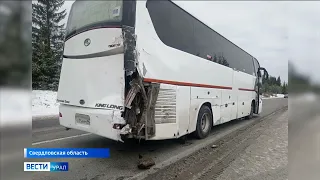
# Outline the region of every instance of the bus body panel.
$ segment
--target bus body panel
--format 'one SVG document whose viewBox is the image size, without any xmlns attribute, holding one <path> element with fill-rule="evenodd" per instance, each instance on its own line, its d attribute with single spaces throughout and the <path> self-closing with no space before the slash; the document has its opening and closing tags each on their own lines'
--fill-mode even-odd
<svg viewBox="0 0 320 180">
<path fill-rule="evenodd" d="M 124 100 L 124 88 L 125 84 L 124 79 L 124 58 L 122 41 L 121 36 L 121 28 L 104 28 L 100 29 L 95 29 L 81 33 L 69 39 L 65 42 L 64 57 L 60 77 L 58 96 L 58 100 L 62 103 L 69 102 L 65 104 L 83 107 L 98 108 L 110 108 L 114 107 L 119 110 L 122 108 Z M 118 46 L 114 47 L 107 47 L 115 42 Z M 90 42 L 86 47 L 85 42 L 88 38 Z"/>
<path fill-rule="evenodd" d="M 92 108 L 108 108 L 121 110 L 124 102 L 124 84 L 123 61 L 123 54 L 96 58 L 82 59 L 64 59 L 61 72 L 61 77 L 59 85 L 58 100 L 63 103 L 76 106 Z"/>
<path fill-rule="evenodd" d="M 179 136 L 181 136 L 189 133 L 189 128 L 190 120 L 189 116 L 190 112 L 191 98 L 190 99 L 191 91 L 191 87 L 183 86 L 178 86 L 177 91 L 177 121 L 179 125 L 179 128 L 177 134 Z"/>
<path fill-rule="evenodd" d="M 191 86 L 191 98 L 197 97 L 198 98 L 207 99 L 196 101 L 191 99 L 190 116 L 190 126 L 194 126 L 197 116 L 197 111 L 193 111 L 194 107 L 201 106 L 200 102 L 204 103 L 212 101 L 212 97 L 216 97 L 215 93 L 203 96 L 203 95 L 208 93 L 205 87 L 210 86 L 214 89 L 222 89 L 217 95 L 221 96 L 221 103 L 216 105 L 220 107 L 220 112 L 214 120 L 214 124 L 218 124 L 230 121 L 230 120 L 243 117 L 250 113 L 251 103 L 248 103 L 255 99 L 254 94 L 256 93 L 249 90 L 254 90 L 254 76 L 241 72 L 235 71 L 232 69 L 217 63 L 213 63 L 207 60 L 165 45 L 158 36 L 154 27 L 151 20 L 148 10 L 146 8 L 146 2 L 142 1 L 137 1 L 137 8 L 136 23 L 137 47 L 139 54 L 139 69 L 144 69 L 143 77 L 147 79 L 155 80 L 156 82 L 173 84 L 179 86 Z M 243 112 L 237 114 L 238 104 L 243 101 L 247 102 L 243 105 L 241 104 L 240 108 Z M 238 76 L 239 72 L 243 76 L 233 80 L 234 76 Z M 238 96 L 239 91 L 244 91 L 240 93 L 240 99 Z M 201 86 L 198 88 L 195 86 Z"/>
<path fill-rule="evenodd" d="M 156 127 L 155 136 L 151 138 L 155 140 L 158 139 L 164 139 L 173 138 L 175 133 L 175 135 L 176 135 L 179 129 L 179 124 L 177 116 L 177 112 L 179 107 L 178 104 L 178 90 L 177 86 L 162 84 L 160 84 L 160 88 L 155 106 L 155 121 Z"/>
<path fill-rule="evenodd" d="M 136 27 L 135 31 L 137 36 L 137 50 L 139 53 L 139 68 L 142 73 L 144 68 L 145 70 L 143 74 L 144 78 L 148 78 L 167 81 L 174 81 L 173 84 L 183 85 L 193 83 L 201 86 L 212 85 L 210 86 L 232 87 L 232 69 L 224 66 L 187 53 L 167 46 L 159 38 L 156 33 L 146 7 L 146 1 L 137 1 L 137 8 L 136 23 Z M 197 85 L 189 85 L 193 87 Z M 222 74 L 223 76 L 216 77 Z M 165 72 L 162 70 L 165 69 Z M 202 68 L 195 68 L 200 67 Z"/>
<path fill-rule="evenodd" d="M 149 139 L 150 140 L 159 140 L 172 139 L 181 137 L 181 135 L 179 136 L 177 135 L 178 129 L 178 124 L 176 123 L 167 123 L 163 124 L 156 124 L 156 135 Z"/>
<path fill-rule="evenodd" d="M 73 106 L 65 105 L 64 106 L 63 104 L 59 106 L 59 110 L 62 115 L 63 116 L 59 118 L 60 125 L 64 126 L 69 128 L 76 129 L 95 134 L 117 141 L 121 141 L 120 134 L 120 130 L 114 129 L 113 126 L 114 123 L 125 124 L 124 120 L 121 117 L 120 111 L 113 110 L 97 109 L 85 108 Z M 78 123 L 75 120 L 75 115 L 77 114 L 81 114 L 88 115 L 90 118 L 90 125 L 86 125 Z"/>
<path fill-rule="evenodd" d="M 255 94 L 256 94 L 253 87 L 254 87 L 255 77 L 245 73 L 238 71 L 233 72 L 236 74 L 234 75 L 235 81 L 235 86 L 237 86 L 238 92 L 237 91 L 238 99 L 238 110 L 237 117 L 240 118 L 246 116 L 250 114 L 251 106 L 252 101 L 255 100 Z M 250 88 L 247 87 L 252 87 Z"/>
<path fill-rule="evenodd" d="M 176 86 L 175 85 L 161 84 L 160 89 L 155 107 L 155 113 L 156 133 L 154 137 L 149 140 L 155 140 L 177 138 L 188 133 L 189 125 L 189 118 L 190 96 L 190 87 Z"/>
<path fill-rule="evenodd" d="M 195 87 L 191 87 L 191 97 L 192 105 L 190 108 L 190 119 L 192 119 L 192 123 L 190 123 L 190 126 L 195 126 L 196 120 L 197 122 L 198 110 L 201 108 L 202 104 L 206 103 L 206 102 L 211 104 L 211 108 L 213 112 L 213 124 L 216 125 L 220 123 L 221 117 L 221 108 L 220 108 L 222 101 L 222 91 L 224 90 L 219 89 L 209 88 Z"/>
<path fill-rule="evenodd" d="M 221 118 L 220 123 L 224 123 L 229 121 L 231 120 L 232 106 L 233 106 L 232 103 L 231 99 L 232 93 L 232 91 L 231 90 L 227 91 L 226 90 L 222 90 L 222 103 L 220 107 L 221 109 Z"/>
<path fill-rule="evenodd" d="M 124 76 L 124 59 L 122 33 L 122 28 L 103 28 L 101 29 L 95 29 L 78 34 L 65 42 L 64 57 L 61 72 L 57 98 L 60 103 L 59 111 L 63 116 L 59 118 L 60 124 L 66 127 L 77 129 L 96 134 L 118 141 L 121 141 L 119 132 L 120 130 L 112 128 L 114 124 L 125 124 L 124 120 L 121 116 L 121 111 L 123 110 L 125 81 Z M 77 123 L 77 114 L 82 114 L 89 117 L 90 121 L 90 125 L 86 125 Z M 90 42 L 84 42 L 89 40 Z"/>
<path fill-rule="evenodd" d="M 213 123 L 213 125 L 216 125 L 221 124 L 221 110 L 220 106 L 221 102 L 221 90 L 215 91 L 215 93 L 216 96 L 212 98 L 195 98 L 191 99 L 190 114 L 189 113 L 190 118 L 189 129 L 189 133 L 194 132 L 196 129 L 197 120 L 200 109 L 205 103 L 210 104 L 211 104 Z M 202 90 L 202 88 L 199 88 L 197 89 L 193 87 L 191 88 L 196 90 L 192 92 L 196 93 L 198 90 L 198 92 Z M 207 90 L 205 89 L 203 88 L 203 90 Z"/>
<path fill-rule="evenodd" d="M 231 112 L 231 119 L 237 119 L 238 117 L 238 102 L 239 104 L 238 100 L 239 88 L 237 82 L 237 78 L 236 74 L 237 75 L 236 71 L 233 71 L 233 79 L 232 77 L 233 85 L 231 101 L 232 103 L 231 107 L 232 105 Z"/>
<path fill-rule="evenodd" d="M 260 98 L 259 101 L 259 109 L 258 114 L 261 114 L 262 112 L 262 98 Z"/>
</svg>

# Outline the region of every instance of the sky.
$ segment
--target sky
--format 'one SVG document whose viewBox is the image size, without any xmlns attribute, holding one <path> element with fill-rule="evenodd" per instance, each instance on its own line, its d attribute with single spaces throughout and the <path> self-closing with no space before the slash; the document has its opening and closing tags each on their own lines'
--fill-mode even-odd
<svg viewBox="0 0 320 180">
<path fill-rule="evenodd" d="M 216 31 L 258 59 L 261 66 L 265 67 L 272 76 L 280 76 L 283 81 L 288 81 L 288 60 L 292 61 L 295 65 L 298 71 L 310 75 L 314 81 L 320 82 L 320 73 L 317 73 L 320 66 L 319 56 L 320 58 L 320 2 L 307 2 L 299 1 L 295 2 L 281 1 L 196 1 L 180 1 L 174 1 L 182 7 L 211 27 Z M 69 12 L 73 1 L 66 1 L 64 7 Z M 63 21 L 67 22 L 67 18 Z"/>
</svg>

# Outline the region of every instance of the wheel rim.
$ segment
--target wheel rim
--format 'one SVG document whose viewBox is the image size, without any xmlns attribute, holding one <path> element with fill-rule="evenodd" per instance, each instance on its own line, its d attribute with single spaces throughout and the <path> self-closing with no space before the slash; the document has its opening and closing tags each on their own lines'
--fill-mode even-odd
<svg viewBox="0 0 320 180">
<path fill-rule="evenodd" d="M 206 113 L 202 115 L 201 122 L 201 128 L 203 132 L 207 132 L 209 128 L 209 123 L 210 125 L 209 120 L 210 122 L 209 114 Z"/>
</svg>

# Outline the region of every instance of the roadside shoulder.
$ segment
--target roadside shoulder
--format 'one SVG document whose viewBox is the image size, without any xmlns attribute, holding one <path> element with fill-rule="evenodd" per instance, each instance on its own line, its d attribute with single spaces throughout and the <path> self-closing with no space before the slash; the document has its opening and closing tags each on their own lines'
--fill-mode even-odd
<svg viewBox="0 0 320 180">
<path fill-rule="evenodd" d="M 281 180 L 283 179 L 287 179 L 287 167 L 288 159 L 287 155 L 288 151 L 288 110 L 275 120 L 270 122 L 261 133 L 261 135 L 257 138 L 255 142 L 248 147 L 246 149 L 239 157 L 232 162 L 228 168 L 224 169 L 223 173 L 219 176 L 218 180 L 233 179 L 277 179 Z"/>
</svg>

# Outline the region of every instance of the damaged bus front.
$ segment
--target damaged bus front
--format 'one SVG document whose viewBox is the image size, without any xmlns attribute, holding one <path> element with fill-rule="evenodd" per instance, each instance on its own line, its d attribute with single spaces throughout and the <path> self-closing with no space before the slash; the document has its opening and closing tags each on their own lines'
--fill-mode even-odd
<svg viewBox="0 0 320 180">
<path fill-rule="evenodd" d="M 137 54 L 135 46 L 136 39 L 135 32 L 135 17 L 136 1 L 119 1 L 75 1 L 72 6 L 68 19 L 63 59 L 58 92 L 58 97 L 60 116 L 59 120 L 61 125 L 67 128 L 77 129 L 95 134 L 118 141 L 123 141 L 124 138 L 140 138 L 147 139 L 155 134 L 154 122 L 146 122 L 147 117 L 152 117 L 152 112 L 147 109 L 152 109 L 155 99 L 150 97 L 157 92 L 157 87 L 147 87 L 142 83 L 142 79 L 136 67 L 137 63 Z"/>
</svg>

